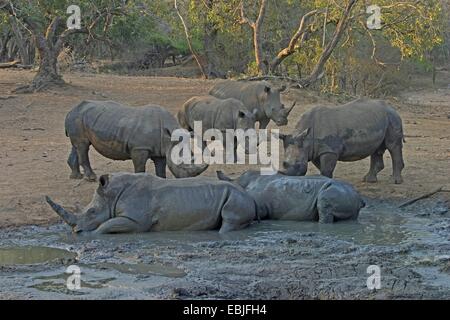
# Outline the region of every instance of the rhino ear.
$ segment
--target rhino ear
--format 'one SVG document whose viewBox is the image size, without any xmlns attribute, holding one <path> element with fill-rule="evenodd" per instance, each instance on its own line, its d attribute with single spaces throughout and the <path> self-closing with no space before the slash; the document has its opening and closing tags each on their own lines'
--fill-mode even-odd
<svg viewBox="0 0 450 320">
<path fill-rule="evenodd" d="M 109 182 L 109 176 L 107 173 L 106 175 L 102 175 L 99 180 L 99 187 L 104 188 L 106 188 L 108 186 Z"/>
<path fill-rule="evenodd" d="M 172 133 L 168 128 L 164 128 L 164 134 L 165 134 L 170 138 L 172 134 Z"/>
<path fill-rule="evenodd" d="M 264 90 L 267 94 L 268 93 L 271 91 L 271 88 L 268 86 L 265 86 Z"/>
<path fill-rule="evenodd" d="M 285 141 L 288 137 L 289 135 L 279 133 L 278 138 L 283 141 Z"/>
<path fill-rule="evenodd" d="M 243 118 L 247 115 L 246 114 L 244 111 L 240 110 L 238 114 L 239 119 L 240 118 Z"/>
<path fill-rule="evenodd" d="M 294 138 L 297 140 L 302 140 L 306 138 L 310 132 L 310 128 L 308 128 L 306 129 L 300 133 L 295 136 Z"/>
</svg>

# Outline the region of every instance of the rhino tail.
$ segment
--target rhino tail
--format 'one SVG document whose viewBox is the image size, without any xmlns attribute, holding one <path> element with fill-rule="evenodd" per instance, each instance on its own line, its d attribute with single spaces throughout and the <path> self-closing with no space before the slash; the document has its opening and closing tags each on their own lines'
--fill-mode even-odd
<svg viewBox="0 0 450 320">
<path fill-rule="evenodd" d="M 218 170 L 217 169 L 216 174 L 218 179 L 224 181 L 233 182 L 233 179 L 230 178 L 226 176 L 223 172 L 224 171 Z"/>
</svg>

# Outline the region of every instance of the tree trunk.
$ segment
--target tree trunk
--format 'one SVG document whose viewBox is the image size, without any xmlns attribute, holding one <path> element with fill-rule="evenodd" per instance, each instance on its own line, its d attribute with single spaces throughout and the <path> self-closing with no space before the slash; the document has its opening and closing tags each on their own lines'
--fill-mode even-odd
<svg viewBox="0 0 450 320">
<path fill-rule="evenodd" d="M 188 27 L 185 21 L 178 8 L 177 0 L 174 0 L 174 5 L 176 12 L 180 19 L 182 23 L 185 33 L 187 43 L 191 53 L 196 61 L 200 71 L 205 79 L 209 78 L 205 71 L 205 68 L 200 59 L 200 58 L 197 53 L 193 47 L 191 40 L 191 38 Z"/>
<path fill-rule="evenodd" d="M 30 85 L 20 87 L 15 90 L 16 93 L 30 93 L 42 90 L 50 86 L 55 85 L 61 85 L 65 83 L 62 77 L 58 72 L 57 67 L 57 58 L 59 54 L 62 47 L 58 46 L 50 46 L 45 36 L 40 35 L 36 35 L 36 44 L 39 55 L 39 67 L 38 71 L 36 75 L 33 79 Z"/>
<path fill-rule="evenodd" d="M 342 16 L 338 23 L 334 32 L 331 40 L 324 49 L 319 59 L 312 72 L 306 79 L 302 79 L 299 81 L 302 87 L 306 87 L 318 80 L 323 76 L 323 70 L 326 63 L 330 57 L 333 51 L 339 42 L 343 34 L 347 27 L 347 23 L 351 12 L 357 1 L 358 0 L 349 0 L 344 11 Z"/>
<path fill-rule="evenodd" d="M 266 11 L 268 0 L 261 0 L 259 12 L 257 19 L 254 22 L 245 16 L 244 7 L 242 2 L 241 5 L 241 24 L 247 23 L 252 29 L 253 33 L 253 42 L 255 58 L 255 63 L 256 63 L 259 75 L 267 74 L 268 70 L 267 62 L 265 60 L 263 55 L 262 40 L 262 29 L 266 13 Z"/>
<path fill-rule="evenodd" d="M 9 19 L 10 26 L 15 38 L 16 44 L 19 50 L 20 57 L 22 64 L 23 64 L 27 65 L 32 64 L 33 60 L 28 49 L 27 40 L 22 33 L 19 26 L 18 25 L 15 17 L 11 16 Z"/>
<path fill-rule="evenodd" d="M 8 57 L 7 52 L 8 54 L 8 44 L 11 39 L 11 35 L 9 31 L 2 37 L 2 38 L 0 41 L 0 62 L 6 61 Z"/>
</svg>

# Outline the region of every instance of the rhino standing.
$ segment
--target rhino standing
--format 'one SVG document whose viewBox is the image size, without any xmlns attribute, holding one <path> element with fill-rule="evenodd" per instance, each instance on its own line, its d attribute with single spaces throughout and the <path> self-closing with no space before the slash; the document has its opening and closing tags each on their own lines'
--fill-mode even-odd
<svg viewBox="0 0 450 320">
<path fill-rule="evenodd" d="M 233 98 L 223 99 L 219 99 L 212 96 L 196 96 L 187 101 L 177 115 L 180 125 L 191 132 L 194 128 L 194 121 L 201 121 L 203 132 L 209 129 L 217 129 L 223 131 L 227 129 L 241 129 L 246 130 L 255 127 L 255 112 L 248 111 L 241 101 Z"/>
<path fill-rule="evenodd" d="M 248 171 L 244 173 L 238 178 L 234 180 L 225 176 L 222 172 L 218 171 L 218 178 L 222 180 L 232 181 L 245 189 L 248 194 L 256 201 L 258 217 L 262 219 L 288 220 L 301 221 L 318 221 L 321 223 L 330 223 L 341 220 L 352 219 L 357 219 L 360 209 L 364 207 L 365 203 L 355 189 L 350 185 L 344 182 L 338 181 L 322 176 L 307 176 L 303 177 L 295 176 L 287 176 L 282 174 L 268 175 L 261 175 L 259 171 Z"/>
<path fill-rule="evenodd" d="M 290 108 L 285 108 L 280 99 L 280 94 L 287 87 L 275 88 L 265 81 L 246 82 L 227 80 L 216 84 L 210 91 L 209 94 L 221 99 L 232 98 L 240 100 L 250 112 L 256 111 L 256 119 L 260 124 L 258 128 L 265 129 L 270 121 L 273 120 L 277 126 L 285 126 L 288 122 L 287 117 L 295 105 L 295 101 Z"/>
<path fill-rule="evenodd" d="M 154 162 L 157 176 L 166 177 L 166 162 L 171 172 L 177 177 L 186 177 L 198 175 L 207 169 L 207 165 L 175 165 L 170 158 L 170 152 L 175 143 L 171 142 L 171 133 L 180 127 L 175 117 L 162 107 L 154 105 L 138 107 L 128 107 L 112 101 L 83 101 L 68 113 L 65 120 L 65 126 L 66 134 L 70 139 L 72 146 L 72 150 L 68 159 L 68 164 L 72 171 L 70 178 L 78 179 L 83 177 L 80 172 L 80 164 L 83 168 L 85 177 L 89 181 L 95 181 L 96 177 L 90 165 L 88 153 L 91 144 L 101 155 L 114 160 L 132 160 L 136 172 L 145 172 L 147 159 L 151 158 Z"/>
<path fill-rule="evenodd" d="M 253 199 L 240 188 L 230 183 L 211 178 L 200 177 L 179 179 L 164 179 L 145 173 L 136 174 L 122 173 L 102 175 L 99 180 L 99 185 L 90 204 L 86 208 L 81 215 L 75 215 L 46 197 L 47 202 L 60 217 L 77 232 L 91 232 L 100 234 L 113 233 L 132 233 L 153 231 L 204 230 L 211 230 L 220 228 L 220 233 L 241 229 L 246 227 L 255 219 L 256 209 Z"/>
<path fill-rule="evenodd" d="M 404 167 L 402 151 L 404 136 L 402 126 L 402 121 L 398 113 L 391 107 L 381 100 L 359 99 L 337 107 L 316 107 L 302 115 L 292 135 L 279 135 L 284 143 L 285 155 L 286 159 L 283 163 L 287 175 L 305 175 L 307 171 L 308 161 L 312 161 L 324 176 L 332 177 L 337 161 L 356 161 L 371 156 L 370 169 L 362 181 L 371 182 L 376 182 L 378 173 L 384 168 L 383 155 L 386 149 L 390 151 L 393 167 L 393 177 L 394 183 L 399 184 L 403 182 L 401 172 Z"/>
<path fill-rule="evenodd" d="M 220 131 L 223 139 L 223 143 L 226 143 L 226 130 L 231 129 L 235 130 L 239 129 L 246 130 L 255 128 L 255 115 L 256 111 L 252 113 L 245 108 L 241 101 L 233 98 L 223 99 L 219 99 L 212 96 L 198 96 L 190 99 L 185 103 L 177 115 L 180 125 L 184 128 L 190 131 L 194 130 L 194 121 L 201 121 L 203 134 L 209 129 L 216 129 Z M 247 153 L 249 153 L 249 144 L 243 146 Z M 237 145 L 234 143 L 235 151 L 234 149 L 236 159 L 236 151 Z"/>
</svg>

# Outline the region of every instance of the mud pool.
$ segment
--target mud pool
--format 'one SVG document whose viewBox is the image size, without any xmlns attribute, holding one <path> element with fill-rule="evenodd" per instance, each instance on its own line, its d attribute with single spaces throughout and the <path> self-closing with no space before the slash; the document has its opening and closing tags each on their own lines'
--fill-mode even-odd
<svg viewBox="0 0 450 320">
<path fill-rule="evenodd" d="M 436 199 L 423 200 L 402 210 L 397 209 L 398 203 L 369 200 L 357 222 L 344 222 L 328 225 L 307 222 L 265 221 L 253 225 L 248 229 L 221 235 L 214 231 L 152 233 L 129 235 L 79 236 L 71 234 L 69 228 L 62 224 L 46 227 L 27 227 L 0 230 L 0 299 L 167 299 L 214 299 L 218 298 L 239 299 L 328 299 L 427 298 L 450 299 L 450 215 L 445 203 Z M 369 290 L 366 286 L 368 265 L 378 265 L 381 270 L 381 290 Z M 81 289 L 69 290 L 66 285 L 69 275 L 65 268 L 73 264 L 80 268 Z"/>
</svg>

